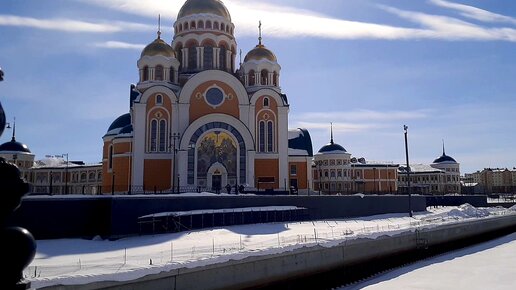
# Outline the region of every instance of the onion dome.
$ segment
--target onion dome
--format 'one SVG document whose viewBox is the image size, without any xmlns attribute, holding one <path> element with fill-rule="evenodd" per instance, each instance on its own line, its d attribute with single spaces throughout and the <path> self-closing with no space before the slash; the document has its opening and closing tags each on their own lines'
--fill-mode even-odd
<svg viewBox="0 0 516 290">
<path fill-rule="evenodd" d="M 223 17 L 230 21 L 231 21 L 231 17 L 229 11 L 221 1 L 217 0 L 187 0 L 180 10 L 178 14 L 177 19 L 192 15 L 199 14 L 211 14 Z"/>
<path fill-rule="evenodd" d="M 443 151 L 442 156 L 441 156 L 433 161 L 434 164 L 441 163 L 457 163 L 457 161 L 453 158 L 445 154 L 445 150 L 444 143 L 443 144 Z"/>
<path fill-rule="evenodd" d="M 3 152 L 14 152 L 27 153 L 31 153 L 27 145 L 24 144 L 16 141 L 14 136 L 10 142 L 3 143 L 5 144 L 0 145 L 0 153 Z"/>
<path fill-rule="evenodd" d="M 277 59 L 274 53 L 261 44 L 258 44 L 255 48 L 250 51 L 245 57 L 244 62 L 247 62 L 253 60 L 259 61 L 260 60 L 268 60 L 272 62 L 277 62 Z"/>
<path fill-rule="evenodd" d="M 158 38 L 144 48 L 141 54 L 141 57 L 148 56 L 164 56 L 170 58 L 175 58 L 176 54 L 172 47 L 169 45 L 158 36 Z"/>
</svg>

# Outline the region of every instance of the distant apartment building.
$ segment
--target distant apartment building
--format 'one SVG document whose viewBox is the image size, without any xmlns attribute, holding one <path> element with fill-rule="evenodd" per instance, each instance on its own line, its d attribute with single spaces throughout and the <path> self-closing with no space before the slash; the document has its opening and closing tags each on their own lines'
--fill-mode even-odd
<svg viewBox="0 0 516 290">
<path fill-rule="evenodd" d="M 465 184 L 471 182 L 477 187 L 477 191 L 487 194 L 500 193 L 505 194 L 512 193 L 516 193 L 516 168 L 509 169 L 507 168 L 486 168 L 481 171 L 479 171 L 469 174 L 465 174 Z"/>
<path fill-rule="evenodd" d="M 461 193 L 460 164 L 453 158 L 447 155 L 443 145 L 443 151 L 442 156 L 434 160 L 432 164 L 410 164 L 410 173 L 405 166 L 400 166 L 398 174 L 398 184 L 400 193 L 407 193 L 409 192 L 415 194 L 432 194 L 430 195 L 442 194 Z M 410 190 L 409 187 L 409 172 L 410 174 Z"/>
</svg>

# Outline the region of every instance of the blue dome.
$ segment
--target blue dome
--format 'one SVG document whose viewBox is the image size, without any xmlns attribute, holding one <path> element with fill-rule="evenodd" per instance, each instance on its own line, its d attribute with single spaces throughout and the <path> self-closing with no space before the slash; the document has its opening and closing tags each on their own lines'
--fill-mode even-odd
<svg viewBox="0 0 516 290">
<path fill-rule="evenodd" d="M 109 132 L 115 129 L 123 128 L 129 125 L 131 125 L 131 117 L 130 113 L 125 113 L 127 114 L 122 115 L 115 120 L 110 126 L 108 130 L 108 132 Z"/>
<path fill-rule="evenodd" d="M 133 132 L 133 127 L 132 125 L 128 125 L 124 127 L 119 133 L 120 134 L 129 134 Z"/>
<path fill-rule="evenodd" d="M 27 145 L 17 142 L 14 138 L 9 142 L 7 142 L 1 145 L 0 146 L 0 152 L 16 152 L 27 153 L 31 153 L 31 152 L 27 146 Z"/>
<path fill-rule="evenodd" d="M 447 154 L 443 154 L 443 155 L 436 159 L 435 159 L 433 163 L 439 163 L 448 162 L 457 163 L 455 159 L 451 157 L 446 155 Z"/>
<path fill-rule="evenodd" d="M 339 153 L 345 153 L 347 152 L 345 148 L 340 145 L 333 142 L 330 142 L 330 143 L 322 147 L 319 151 L 319 153 L 327 153 L 337 151 L 343 151 Z"/>
</svg>

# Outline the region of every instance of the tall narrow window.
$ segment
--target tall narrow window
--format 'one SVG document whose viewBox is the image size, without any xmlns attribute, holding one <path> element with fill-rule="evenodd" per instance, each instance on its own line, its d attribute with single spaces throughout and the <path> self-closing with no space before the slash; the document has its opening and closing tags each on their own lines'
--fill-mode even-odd
<svg viewBox="0 0 516 290">
<path fill-rule="evenodd" d="M 157 150 L 157 129 L 158 124 L 157 120 L 153 120 L 151 121 L 150 140 L 150 151 L 152 152 L 156 152 Z"/>
<path fill-rule="evenodd" d="M 161 95 L 157 95 L 156 98 L 156 104 L 163 104 L 163 96 Z"/>
<path fill-rule="evenodd" d="M 158 64 L 155 68 L 155 80 L 158 81 L 163 81 L 164 79 L 164 70 L 163 66 L 159 65 Z"/>
<path fill-rule="evenodd" d="M 206 27 L 207 29 L 211 29 L 212 28 L 212 24 L 211 21 L 207 21 L 206 23 Z"/>
<path fill-rule="evenodd" d="M 165 152 L 166 150 L 166 121 L 164 120 L 160 120 L 159 125 L 159 151 L 161 152 Z"/>
<path fill-rule="evenodd" d="M 259 152 L 265 152 L 265 122 L 261 121 L 259 124 Z"/>
<path fill-rule="evenodd" d="M 175 72 L 173 67 L 170 67 L 169 74 L 169 81 L 173 83 L 175 83 Z"/>
<path fill-rule="evenodd" d="M 142 77 L 142 81 L 148 81 L 149 79 L 149 70 L 148 66 L 146 66 L 143 68 Z"/>
<path fill-rule="evenodd" d="M 113 146 L 112 144 L 109 148 L 108 153 L 108 168 L 111 170 L 113 167 Z"/>
<path fill-rule="evenodd" d="M 250 70 L 249 73 L 248 77 L 249 79 L 249 86 L 254 86 L 255 84 L 255 72 L 254 70 Z"/>
<path fill-rule="evenodd" d="M 204 47 L 204 61 L 203 65 L 204 69 L 210 70 L 208 69 L 213 69 L 213 47 L 208 45 Z"/>
<path fill-rule="evenodd" d="M 188 48 L 188 69 L 190 70 L 197 69 L 197 49 L 195 46 Z"/>
<path fill-rule="evenodd" d="M 273 123 L 274 122 L 270 121 L 268 122 L 267 123 L 267 150 L 268 152 L 272 152 L 274 151 L 273 147 L 274 148 L 273 144 L 274 142 L 274 134 Z"/>
<path fill-rule="evenodd" d="M 265 107 L 269 107 L 269 98 L 264 98 L 263 102 L 263 106 Z"/>
<path fill-rule="evenodd" d="M 222 46 L 220 49 L 219 59 L 220 63 L 220 69 L 223 70 L 227 70 L 227 51 L 226 47 Z"/>
<path fill-rule="evenodd" d="M 268 80 L 267 82 L 268 76 L 268 71 L 266 70 L 262 70 L 261 73 L 261 85 L 268 85 Z"/>
<path fill-rule="evenodd" d="M 273 75 L 273 86 L 278 86 L 278 76 L 277 72 L 274 72 Z"/>
</svg>

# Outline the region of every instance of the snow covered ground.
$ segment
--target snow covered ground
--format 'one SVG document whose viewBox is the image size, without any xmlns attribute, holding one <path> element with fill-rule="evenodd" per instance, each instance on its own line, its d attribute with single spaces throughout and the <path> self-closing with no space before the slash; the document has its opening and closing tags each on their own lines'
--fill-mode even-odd
<svg viewBox="0 0 516 290">
<path fill-rule="evenodd" d="M 404 267 L 392 271 L 363 283 L 344 288 L 340 290 L 355 289 L 365 289 L 369 290 L 378 289 L 386 290 L 393 289 L 424 289 L 429 290 L 458 289 L 479 290 L 483 289 L 500 290 L 511 290 L 516 288 L 516 233 L 491 241 L 445 254 Z"/>
<path fill-rule="evenodd" d="M 350 219 L 289 223 L 281 223 L 246 225 L 227 227 L 160 235 L 132 237 L 113 241 L 97 239 L 91 240 L 74 239 L 48 240 L 39 240 L 36 257 L 24 273 L 25 277 L 30 280 L 35 288 L 59 284 L 82 284 L 98 281 L 126 281 L 136 279 L 147 275 L 182 267 L 193 267 L 241 259 L 246 257 L 284 252 L 303 247 L 318 245 L 329 247 L 339 244 L 345 240 L 362 237 L 375 238 L 382 235 L 392 235 L 425 227 L 432 227 L 444 224 L 455 223 L 473 219 L 483 219 L 501 215 L 516 214 L 516 206 L 510 209 L 498 208 L 478 209 L 466 204 L 459 207 L 428 208 L 426 212 L 416 213 L 412 219 L 404 214 L 392 214 Z"/>
</svg>

